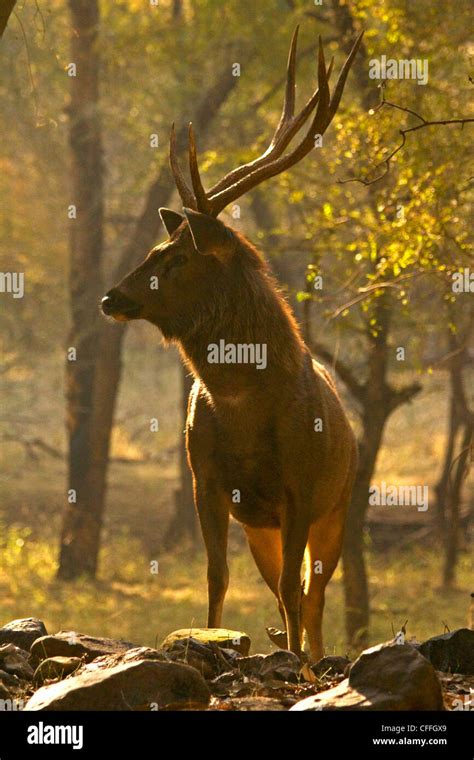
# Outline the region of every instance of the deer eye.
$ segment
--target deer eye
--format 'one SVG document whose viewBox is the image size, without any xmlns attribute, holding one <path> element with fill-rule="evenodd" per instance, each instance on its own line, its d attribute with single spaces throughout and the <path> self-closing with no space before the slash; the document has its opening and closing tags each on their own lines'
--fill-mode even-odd
<svg viewBox="0 0 474 760">
<path fill-rule="evenodd" d="M 165 266 L 163 272 L 164 277 L 173 269 L 184 265 L 187 261 L 187 257 L 181 254 L 176 254 L 167 262 Z"/>
</svg>

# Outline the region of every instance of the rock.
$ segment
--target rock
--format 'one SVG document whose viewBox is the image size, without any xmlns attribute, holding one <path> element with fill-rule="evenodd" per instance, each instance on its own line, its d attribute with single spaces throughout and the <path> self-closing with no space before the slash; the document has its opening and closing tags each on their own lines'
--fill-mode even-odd
<svg viewBox="0 0 474 760">
<path fill-rule="evenodd" d="M 298 682 L 301 669 L 301 664 L 300 660 L 295 654 L 288 650 L 280 650 L 265 656 L 260 669 L 259 675 L 265 682 L 274 680 L 294 683 Z"/>
<path fill-rule="evenodd" d="M 29 681 L 33 679 L 34 672 L 28 661 L 29 653 L 11 643 L 0 646 L 0 669 L 21 679 Z"/>
<path fill-rule="evenodd" d="M 245 675 L 258 677 L 264 681 L 287 681 L 295 683 L 299 680 L 299 676 L 301 669 L 301 664 L 299 658 L 293 653 L 287 650 L 280 650 L 267 655 L 256 655 L 238 658 L 235 664 L 238 669 Z"/>
<path fill-rule="evenodd" d="M 439 671 L 469 675 L 474 675 L 474 630 L 464 628 L 458 630 L 434 637 L 427 640 L 419 646 L 418 651 L 429 660 L 435 669 Z"/>
<path fill-rule="evenodd" d="M 134 710 L 148 710 L 168 708 L 179 709 L 187 708 L 205 709 L 210 701 L 210 692 L 204 680 L 196 670 L 184 664 L 151 660 L 139 660 L 109 668 L 98 668 L 41 688 L 32 696 L 25 706 L 25 711 L 71 710 L 75 711 Z"/>
<path fill-rule="evenodd" d="M 4 701 L 12 699 L 11 698 L 11 694 L 4 683 L 3 682 L 1 678 L 1 673 L 0 675 L 0 700 Z M 6 708 L 0 706 L 0 710 L 2 711 Z"/>
<path fill-rule="evenodd" d="M 345 674 L 346 669 L 351 665 L 351 661 L 347 657 L 337 656 L 326 656 L 322 658 L 317 662 L 311 666 L 311 669 L 316 676 L 320 678 L 325 675 L 332 676 L 334 675 Z"/>
<path fill-rule="evenodd" d="M 93 637 L 71 631 L 61 631 L 54 635 L 44 636 L 36 640 L 31 648 L 32 659 L 36 662 L 49 658 L 60 656 L 69 657 L 73 656 L 83 658 L 84 661 L 89 662 L 100 656 L 119 653 L 135 647 L 133 643 L 113 639 Z"/>
<path fill-rule="evenodd" d="M 140 660 L 150 659 L 151 660 L 168 661 L 170 659 L 166 653 L 147 647 L 133 647 L 133 648 L 114 654 L 101 656 L 96 658 L 88 664 L 83 665 L 82 670 L 87 671 L 97 670 L 99 668 L 110 668 L 120 664 L 124 664 Z"/>
<path fill-rule="evenodd" d="M 47 635 L 47 631 L 43 622 L 37 618 L 26 618 L 11 621 L 0 629 L 0 645 L 4 644 L 11 643 L 24 650 L 29 651 L 34 641 L 43 636 Z"/>
<path fill-rule="evenodd" d="M 237 652 L 220 646 L 214 642 L 210 642 L 205 644 L 191 637 L 186 639 L 177 639 L 167 650 L 167 655 L 174 661 L 180 661 L 190 665 L 198 670 L 205 679 L 212 679 L 224 672 L 232 670 L 234 661 L 238 660 L 239 656 Z"/>
<path fill-rule="evenodd" d="M 432 665 L 409 644 L 397 645 L 392 642 L 388 642 L 364 651 L 349 669 L 349 677 L 333 688 L 302 700 L 292 707 L 292 711 L 349 710 L 444 710 L 440 683 Z"/>
<path fill-rule="evenodd" d="M 77 657 L 66 657 L 58 656 L 56 657 L 48 658 L 42 661 L 34 673 L 34 678 L 35 682 L 41 684 L 46 680 L 61 679 L 77 670 L 82 664 L 82 659 Z"/>
<path fill-rule="evenodd" d="M 214 643 L 221 647 L 232 649 L 245 656 L 248 655 L 251 643 L 249 636 L 242 632 L 218 628 L 203 629 L 205 628 L 193 628 L 191 629 L 181 629 L 173 632 L 166 637 L 162 643 L 161 648 L 167 650 L 171 648 L 175 642 L 179 641 L 188 640 L 191 638 L 203 644 L 207 644 Z"/>
<path fill-rule="evenodd" d="M 271 642 L 280 648 L 286 650 L 288 649 L 288 641 L 287 632 L 283 630 L 272 627 L 267 627 L 266 632 Z"/>
<path fill-rule="evenodd" d="M 254 676 L 258 675 L 265 659 L 265 655 L 259 654 L 249 656 L 245 657 L 239 657 L 235 664 L 239 671 L 243 674 L 249 676 Z"/>
</svg>

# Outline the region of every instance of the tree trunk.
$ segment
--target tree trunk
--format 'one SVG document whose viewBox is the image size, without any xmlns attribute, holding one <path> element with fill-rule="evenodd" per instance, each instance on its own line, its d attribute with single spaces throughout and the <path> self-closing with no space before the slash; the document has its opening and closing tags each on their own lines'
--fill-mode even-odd
<svg viewBox="0 0 474 760">
<path fill-rule="evenodd" d="M 474 415 L 467 400 L 464 377 L 464 371 L 469 359 L 467 348 L 474 323 L 474 309 L 470 309 L 464 335 L 448 331 L 448 343 L 450 354 L 449 370 L 451 394 L 450 427 L 443 471 L 437 487 L 438 505 L 438 513 L 443 509 L 444 519 L 444 557 L 442 582 L 445 587 L 454 586 L 461 534 L 460 519 L 460 509 L 463 484 L 469 468 L 474 426 Z M 461 441 L 457 452 L 457 440 Z"/>
<path fill-rule="evenodd" d="M 66 371 L 67 423 L 69 438 L 69 477 L 68 506 L 63 523 L 58 578 L 67 579 L 83 574 L 95 575 L 102 519 L 103 487 L 99 482 L 94 446 L 93 414 L 96 403 L 95 385 L 100 336 L 100 318 L 98 306 L 103 291 L 102 276 L 103 234 L 103 177 L 101 128 L 99 112 L 99 70 L 100 64 L 98 40 L 99 10 L 97 0 L 69 0 L 72 24 L 71 47 L 71 60 L 76 66 L 75 76 L 71 76 L 70 128 L 72 203 L 76 208 L 76 218 L 70 218 L 70 292 L 72 319 L 69 347 L 75 350 L 75 356 L 68 356 Z"/>
<path fill-rule="evenodd" d="M 181 370 L 181 429 L 182 433 L 180 442 L 179 459 L 180 481 L 179 486 L 175 493 L 175 512 L 167 531 L 164 542 L 165 549 L 170 549 L 178 543 L 186 539 L 190 539 L 192 544 L 196 545 L 198 536 L 196 511 L 194 505 L 193 483 L 191 470 L 188 463 L 184 432 L 186 422 L 189 396 L 194 380 L 190 370 L 183 364 Z"/>
<path fill-rule="evenodd" d="M 83 396 L 86 403 L 82 406 L 72 395 L 72 390 L 68 394 L 68 419 L 74 419 L 79 415 L 70 413 L 73 406 L 87 411 L 80 429 L 75 436 L 81 442 L 70 447 L 70 488 L 75 488 L 74 483 L 81 483 L 82 502 L 68 505 L 63 526 L 58 577 L 65 580 L 72 579 L 84 573 L 95 576 L 100 545 L 100 532 L 104 510 L 109 452 L 114 413 L 121 375 L 121 355 L 125 332 L 124 325 L 112 324 L 100 317 L 97 306 L 104 292 L 99 271 L 96 266 L 97 276 L 89 278 L 96 284 L 92 308 L 87 314 L 95 316 L 93 337 L 88 344 L 90 357 L 87 374 L 82 385 L 86 385 Z M 131 237 L 125 246 L 113 278 L 116 282 L 141 261 L 160 235 L 162 226 L 156 209 L 171 202 L 174 191 L 167 160 L 164 160 L 156 179 L 149 188 L 143 211 L 136 223 Z M 196 110 L 194 122 L 198 131 L 204 133 L 238 81 L 229 68 L 207 92 Z M 187 482 L 182 485 L 183 498 L 176 506 L 177 510 L 183 503 L 186 516 L 184 522 L 190 526 L 189 475 L 186 469 Z M 178 131 L 178 145 L 184 147 L 186 143 L 187 126 Z M 68 364 L 68 387 L 72 388 L 72 379 L 76 377 L 75 369 Z M 81 320 L 74 320 L 73 336 L 80 332 Z M 181 474 L 185 473 L 183 448 L 181 455 Z M 78 290 L 73 301 L 81 306 Z M 70 282 L 73 288 L 76 279 L 73 275 Z M 71 0 L 71 5 L 77 8 L 78 4 Z M 75 163 L 81 165 L 79 158 Z M 69 345 L 77 345 L 77 341 Z"/>
<path fill-rule="evenodd" d="M 374 409 L 365 408 L 363 416 L 363 427 L 362 438 L 359 444 L 359 462 L 351 501 L 347 516 L 343 549 L 343 578 L 345 603 L 346 635 L 348 643 L 352 646 L 362 648 L 367 645 L 370 613 L 368 582 L 365 558 L 364 536 L 370 484 L 373 476 L 387 418 L 383 408 L 378 415 Z"/>
<path fill-rule="evenodd" d="M 449 507 L 445 548 L 445 554 L 443 572 L 443 587 L 452 587 L 455 582 L 457 564 L 458 560 L 460 540 L 460 508 L 462 487 L 468 465 L 473 433 L 473 427 L 468 424 L 463 427 L 460 452 L 454 464 L 453 471 L 450 475 L 447 493 L 447 503 Z"/>
</svg>

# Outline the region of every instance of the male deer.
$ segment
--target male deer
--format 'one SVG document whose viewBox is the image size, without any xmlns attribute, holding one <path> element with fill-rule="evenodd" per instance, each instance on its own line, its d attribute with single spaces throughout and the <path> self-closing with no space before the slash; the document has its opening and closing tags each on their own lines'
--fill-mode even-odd
<svg viewBox="0 0 474 760">
<path fill-rule="evenodd" d="M 316 137 L 323 134 L 335 115 L 361 36 L 355 41 L 331 96 L 329 82 L 333 62 L 326 68 L 322 44 L 319 40 L 318 88 L 299 113 L 295 115 L 296 28 L 289 53 L 285 99 L 281 119 L 268 149 L 258 158 L 231 171 L 206 193 L 201 182 L 192 125 L 189 134 L 190 188 L 178 163 L 174 127 L 171 132 L 170 164 L 184 207 L 184 215 L 162 208 L 159 212 L 170 239 L 154 248 L 140 266 L 106 294 L 102 302 L 103 312 L 118 320 L 145 319 L 158 327 L 166 340 L 176 342 L 196 379 L 189 398 L 186 434 L 188 457 L 193 474 L 195 498 L 208 558 L 208 627 L 219 627 L 228 580 L 226 556 L 229 515 L 242 524 L 259 571 L 277 599 L 287 632 L 287 645 L 295 654 L 302 654 L 302 628 L 306 630 L 313 661 L 323 656 L 322 619 L 325 590 L 340 557 L 346 511 L 351 493 L 357 458 L 355 440 L 332 381 L 324 367 L 312 360 L 292 314 L 259 252 L 241 235 L 216 218 L 225 207 L 262 182 L 292 167 L 313 149 Z M 308 132 L 291 152 L 284 151 L 313 113 Z M 301 584 L 301 570 L 305 551 L 307 559 L 304 588 Z M 258 346 L 265 361 L 255 362 Z"/>
</svg>

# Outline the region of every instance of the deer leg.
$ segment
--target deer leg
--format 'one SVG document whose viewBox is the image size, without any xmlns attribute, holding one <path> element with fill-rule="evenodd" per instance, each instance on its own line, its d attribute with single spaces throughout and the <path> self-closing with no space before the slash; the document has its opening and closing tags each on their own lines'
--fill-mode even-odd
<svg viewBox="0 0 474 760">
<path fill-rule="evenodd" d="M 267 585 L 276 597 L 279 609 L 284 625 L 286 625 L 285 614 L 279 595 L 279 579 L 281 574 L 282 562 L 282 549 L 281 534 L 279 528 L 255 528 L 244 526 L 250 550 L 260 573 Z"/>
<path fill-rule="evenodd" d="M 221 623 L 224 600 L 228 585 L 229 577 L 227 562 L 227 541 L 229 518 L 229 510 L 225 495 L 216 488 L 208 485 L 204 487 L 197 484 L 195 488 L 195 498 L 208 560 L 208 620 L 207 624 L 208 628 L 220 627 Z"/>
<path fill-rule="evenodd" d="M 341 554 L 345 514 L 345 510 L 338 508 L 321 518 L 310 526 L 308 541 L 308 547 L 305 589 L 302 604 L 302 616 L 304 629 L 306 630 L 311 659 L 314 663 L 324 655 L 323 649 L 322 622 L 326 587 L 334 572 Z"/>
<path fill-rule="evenodd" d="M 309 526 L 304 518 L 293 514 L 291 520 L 285 520 L 285 524 L 282 526 L 283 554 L 282 568 L 279 583 L 279 595 L 284 609 L 288 639 L 288 648 L 298 656 L 302 655 L 301 626 L 301 568 L 308 536 Z"/>
</svg>

